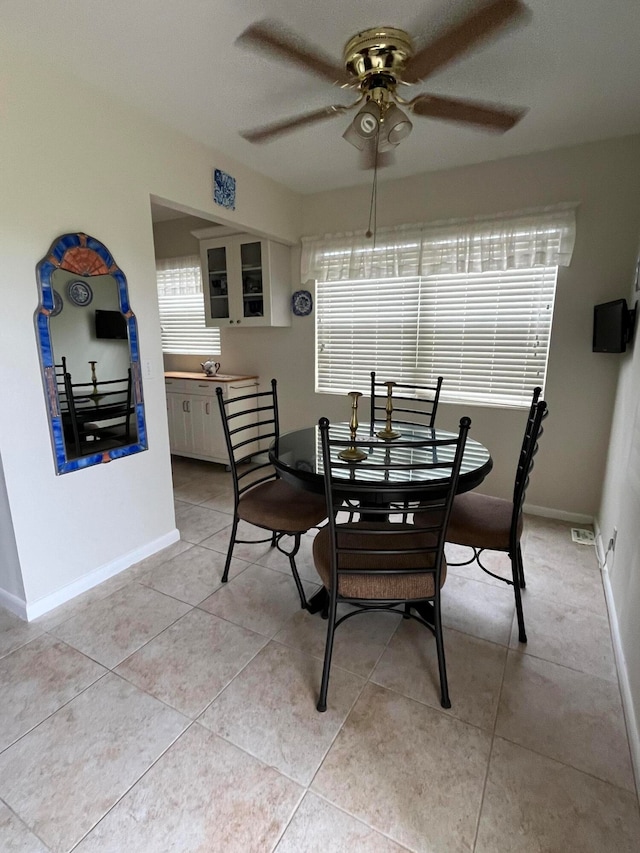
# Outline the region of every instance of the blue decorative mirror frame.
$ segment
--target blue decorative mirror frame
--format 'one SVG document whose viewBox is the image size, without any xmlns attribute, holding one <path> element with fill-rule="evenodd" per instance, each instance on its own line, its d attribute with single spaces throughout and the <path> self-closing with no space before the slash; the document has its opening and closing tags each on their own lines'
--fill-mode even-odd
<svg viewBox="0 0 640 853">
<path fill-rule="evenodd" d="M 35 322 L 57 474 L 67 473 L 143 451 L 148 448 L 141 376 L 137 322 L 130 305 L 126 278 L 105 246 L 96 239 L 83 233 L 72 233 L 59 236 L 36 268 L 40 301 L 35 313 Z M 99 364 L 106 374 L 98 378 Z"/>
</svg>

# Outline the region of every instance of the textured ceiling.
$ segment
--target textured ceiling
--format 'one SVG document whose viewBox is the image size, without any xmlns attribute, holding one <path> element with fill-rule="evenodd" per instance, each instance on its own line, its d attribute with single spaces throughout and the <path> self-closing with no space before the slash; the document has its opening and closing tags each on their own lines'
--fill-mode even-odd
<svg viewBox="0 0 640 853">
<path fill-rule="evenodd" d="M 259 147 L 240 138 L 239 131 L 335 103 L 351 103 L 350 94 L 283 62 L 239 47 L 234 40 L 250 23 L 267 18 L 277 19 L 340 62 L 345 41 L 360 29 L 380 25 L 400 26 L 413 34 L 419 46 L 475 5 L 471 0 L 377 0 L 302 2 L 295 0 L 111 0 L 101 3 L 78 0 L 1 0 L 2 37 L 27 51 L 55 56 L 55 62 L 95 86 L 294 189 L 305 193 L 371 181 L 370 173 L 359 170 L 357 152 L 340 137 L 351 118 L 347 115 L 301 130 Z M 529 107 L 525 120 L 501 137 L 458 125 L 415 117 L 413 134 L 398 147 L 396 163 L 380 176 L 387 179 L 594 140 L 640 132 L 640 2 L 633 0 L 527 0 L 532 19 L 524 25 L 510 29 L 410 90 L 412 95 L 424 92 Z"/>
</svg>

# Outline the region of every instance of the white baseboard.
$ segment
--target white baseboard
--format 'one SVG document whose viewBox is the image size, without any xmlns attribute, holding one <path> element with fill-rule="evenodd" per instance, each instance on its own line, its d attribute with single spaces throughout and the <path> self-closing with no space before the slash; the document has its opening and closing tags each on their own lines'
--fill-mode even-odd
<svg viewBox="0 0 640 853">
<path fill-rule="evenodd" d="M 27 620 L 27 608 L 25 600 L 1 588 L 0 589 L 0 605 L 24 620 Z"/>
<path fill-rule="evenodd" d="M 550 518 L 578 524 L 592 524 L 594 520 L 592 516 L 578 513 L 572 513 L 560 510 L 532 505 L 525 503 L 523 509 L 524 513 L 544 517 Z"/>
<path fill-rule="evenodd" d="M 616 609 L 608 569 L 606 565 L 602 569 L 602 573 L 605 596 L 609 618 L 615 659 L 618 673 L 623 708 L 637 788 L 640 792 L 640 731 L 634 705 L 626 661 L 622 645 Z"/>
<path fill-rule="evenodd" d="M 180 533 L 175 527 L 172 531 L 128 553 L 82 577 L 51 594 L 30 603 L 22 602 L 22 612 L 17 611 L 9 602 L 6 606 L 18 615 L 29 621 L 41 616 L 123 571 L 138 562 L 167 547 L 180 538 Z M 0 602 L 4 603 L 1 589 L 0 591 Z"/>
</svg>

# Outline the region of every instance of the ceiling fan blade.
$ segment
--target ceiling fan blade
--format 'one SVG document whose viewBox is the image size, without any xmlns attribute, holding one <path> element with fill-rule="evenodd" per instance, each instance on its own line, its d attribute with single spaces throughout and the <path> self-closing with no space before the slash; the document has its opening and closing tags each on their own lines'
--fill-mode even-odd
<svg viewBox="0 0 640 853">
<path fill-rule="evenodd" d="M 529 15 L 529 9 L 519 0 L 494 0 L 469 15 L 463 20 L 446 31 L 432 42 L 419 50 L 409 61 L 402 75 L 403 82 L 415 83 L 426 78 L 440 68 L 489 37 L 507 24 L 512 23 Z"/>
<path fill-rule="evenodd" d="M 268 142 L 280 135 L 297 129 L 306 125 L 338 116 L 352 107 L 340 105 L 331 105 L 315 111 L 284 120 L 258 128 L 239 132 L 242 137 L 253 143 L 263 143 Z"/>
<path fill-rule="evenodd" d="M 484 129 L 497 132 L 504 132 L 512 128 L 528 111 L 524 108 L 510 108 L 464 100 L 445 98 L 438 96 L 425 94 L 417 97 L 407 104 L 416 115 L 455 122 L 475 125 Z"/>
<path fill-rule="evenodd" d="M 353 82 L 344 68 L 334 63 L 332 59 L 308 44 L 298 36 L 288 32 L 281 25 L 274 22 L 265 20 L 251 25 L 237 38 L 236 43 L 245 46 L 267 51 L 287 61 L 303 67 L 307 71 L 325 78 L 331 83 L 342 85 L 349 84 Z"/>
</svg>

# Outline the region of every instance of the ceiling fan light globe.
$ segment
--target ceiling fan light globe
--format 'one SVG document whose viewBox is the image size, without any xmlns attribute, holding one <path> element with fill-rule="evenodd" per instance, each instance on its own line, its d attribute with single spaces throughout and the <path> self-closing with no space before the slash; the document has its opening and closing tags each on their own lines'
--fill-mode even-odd
<svg viewBox="0 0 640 853">
<path fill-rule="evenodd" d="M 387 110 L 384 119 L 384 136 L 392 145 L 396 145 L 408 136 L 411 132 L 413 125 L 407 116 L 403 113 L 401 109 L 392 103 Z"/>
<path fill-rule="evenodd" d="M 357 149 L 363 151 L 367 144 L 367 140 L 360 136 L 356 131 L 352 121 L 343 134 L 343 138 Z"/>
<path fill-rule="evenodd" d="M 366 139 L 374 137 L 378 131 L 379 124 L 375 117 L 369 113 L 364 113 L 356 116 L 354 120 L 354 129 L 362 138 Z"/>
</svg>

